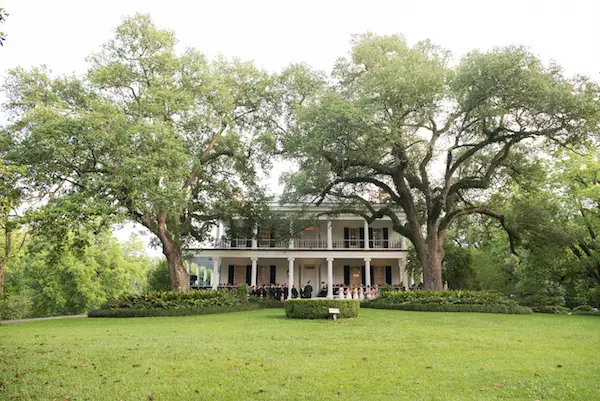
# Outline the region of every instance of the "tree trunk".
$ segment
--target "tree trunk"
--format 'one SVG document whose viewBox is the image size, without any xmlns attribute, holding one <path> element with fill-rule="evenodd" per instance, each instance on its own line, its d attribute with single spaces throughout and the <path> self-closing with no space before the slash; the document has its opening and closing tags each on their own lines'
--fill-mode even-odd
<svg viewBox="0 0 600 401">
<path fill-rule="evenodd" d="M 172 240 L 168 235 L 164 218 L 162 218 L 158 225 L 158 235 L 163 247 L 163 253 L 167 259 L 168 268 L 171 286 L 171 290 L 177 292 L 187 292 L 188 288 L 188 282 L 189 278 L 186 270 L 183 264 L 182 253 L 179 245 Z"/>
<path fill-rule="evenodd" d="M 423 273 L 423 281 L 424 289 L 439 291 L 443 290 L 442 273 L 442 261 L 444 257 L 444 249 L 443 245 L 444 239 L 437 234 L 437 230 L 431 230 L 426 239 L 419 238 L 414 244 Z"/>
<path fill-rule="evenodd" d="M 173 246 L 165 247 L 163 243 L 163 253 L 167 259 L 169 274 L 171 286 L 171 290 L 177 292 L 187 292 L 188 288 L 188 275 L 183 263 L 181 255 L 181 250 L 177 247 L 171 247 Z"/>
</svg>

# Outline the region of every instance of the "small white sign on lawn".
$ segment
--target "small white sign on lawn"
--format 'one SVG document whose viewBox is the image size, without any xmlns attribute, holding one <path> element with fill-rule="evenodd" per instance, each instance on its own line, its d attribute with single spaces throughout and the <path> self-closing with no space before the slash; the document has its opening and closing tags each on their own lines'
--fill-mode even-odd
<svg viewBox="0 0 600 401">
<path fill-rule="evenodd" d="M 329 308 L 329 312 L 332 316 L 333 320 L 336 321 L 337 319 L 337 315 L 340 313 L 339 308 Z"/>
</svg>

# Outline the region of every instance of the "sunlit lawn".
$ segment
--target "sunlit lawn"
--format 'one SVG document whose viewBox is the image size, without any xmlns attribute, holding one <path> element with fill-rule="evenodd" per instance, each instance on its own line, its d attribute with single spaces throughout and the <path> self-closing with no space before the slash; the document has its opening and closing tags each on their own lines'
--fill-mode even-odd
<svg viewBox="0 0 600 401">
<path fill-rule="evenodd" d="M 0 400 L 7 400 L 224 400 L 507 400 L 600 400 L 600 318 L 591 316 L 507 315 L 452 313 L 426 313 L 362 309 L 359 318 L 339 322 L 286 319 L 282 309 L 190 317 L 121 319 L 73 319 L 13 324 L 0 327 Z"/>
</svg>

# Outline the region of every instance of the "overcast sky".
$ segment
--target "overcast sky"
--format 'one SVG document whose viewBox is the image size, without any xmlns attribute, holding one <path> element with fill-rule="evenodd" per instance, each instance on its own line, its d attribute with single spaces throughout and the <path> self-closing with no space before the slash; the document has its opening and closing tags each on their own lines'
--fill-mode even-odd
<svg viewBox="0 0 600 401">
<path fill-rule="evenodd" d="M 469 1 L 465 0 L 359 1 L 297 1 L 235 0 L 203 1 L 105 0 L 101 1 L 65 0 L 0 0 L 0 4 L 10 15 L 0 29 L 8 34 L 7 41 L 0 51 L 0 84 L 4 79 L 6 70 L 18 66 L 28 67 L 44 64 L 58 74 L 83 74 L 87 69 L 85 58 L 111 37 L 114 29 L 124 17 L 138 12 L 149 13 L 158 25 L 175 31 L 181 49 L 194 46 L 209 56 L 220 54 L 255 61 L 257 65 L 274 72 L 292 62 L 305 62 L 319 69 L 330 70 L 336 58 L 348 53 L 350 34 L 371 31 L 379 34 L 402 33 L 411 44 L 426 38 L 452 51 L 455 59 L 474 49 L 484 49 L 513 44 L 525 45 L 545 61 L 553 60 L 562 65 L 568 74 L 583 74 L 599 80 L 600 67 L 599 34 L 600 0 L 538 0 Z"/>
</svg>

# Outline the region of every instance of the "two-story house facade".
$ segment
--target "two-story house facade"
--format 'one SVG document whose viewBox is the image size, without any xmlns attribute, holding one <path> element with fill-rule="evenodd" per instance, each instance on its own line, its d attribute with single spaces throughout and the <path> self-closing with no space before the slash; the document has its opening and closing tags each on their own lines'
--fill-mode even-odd
<svg viewBox="0 0 600 401">
<path fill-rule="evenodd" d="M 325 204 L 317 206 L 270 204 L 271 208 L 281 213 L 303 213 L 321 216 L 296 235 L 287 239 L 277 238 L 269 228 L 268 222 L 255 229 L 254 235 L 242 239 L 225 235 L 226 227 L 220 222 L 216 230 L 216 240 L 208 246 L 186 250 L 191 260 L 208 257 L 212 261 L 211 286 L 214 290 L 223 285 L 238 285 L 244 283 L 253 286 L 276 284 L 287 284 L 289 292 L 293 286 L 299 287 L 310 282 L 315 290 L 314 297 L 322 287 L 327 286 L 327 297 L 333 298 L 334 288 L 341 286 L 370 286 L 388 284 L 409 288 L 414 282 L 406 270 L 407 253 L 406 239 L 393 231 L 391 218 L 387 217 L 369 223 L 362 217 L 350 214 L 340 214 L 328 216 L 327 212 L 333 210 L 333 206 Z M 396 216 L 404 222 L 404 213 L 398 209 Z"/>
</svg>

